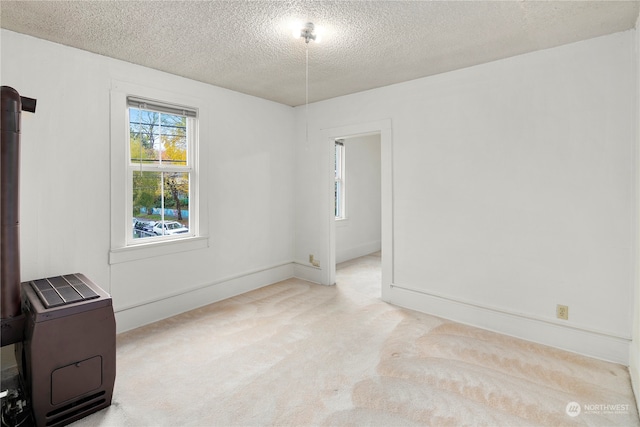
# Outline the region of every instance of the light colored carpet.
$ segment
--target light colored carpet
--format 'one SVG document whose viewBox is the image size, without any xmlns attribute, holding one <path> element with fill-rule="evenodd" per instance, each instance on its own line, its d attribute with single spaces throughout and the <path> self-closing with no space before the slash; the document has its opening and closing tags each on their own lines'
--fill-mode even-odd
<svg viewBox="0 0 640 427">
<path fill-rule="evenodd" d="M 338 265 L 336 286 L 328 287 L 291 279 L 117 336 L 117 374 L 113 406 L 73 424 L 77 426 L 245 426 L 268 425 L 295 426 L 329 425 L 372 426 L 464 426 L 640 426 L 627 368 L 459 324 L 386 304 L 380 300 L 380 262 L 379 253 Z M 573 418 L 565 410 L 571 401 L 579 404 L 582 412 Z"/>
</svg>

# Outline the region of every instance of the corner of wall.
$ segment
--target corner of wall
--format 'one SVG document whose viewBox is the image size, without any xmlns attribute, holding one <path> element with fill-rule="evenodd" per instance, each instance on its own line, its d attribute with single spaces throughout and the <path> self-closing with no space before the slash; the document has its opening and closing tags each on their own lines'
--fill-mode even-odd
<svg viewBox="0 0 640 427">
<path fill-rule="evenodd" d="M 322 269 L 320 268 L 311 266 L 304 263 L 296 261 L 293 267 L 293 277 L 303 280 L 318 284 L 322 284 Z"/>
<path fill-rule="evenodd" d="M 635 184 L 636 188 L 635 215 L 636 233 L 634 245 L 635 249 L 635 290 L 633 310 L 633 320 L 632 341 L 630 346 L 629 365 L 629 370 L 637 407 L 640 408 L 640 262 L 639 258 L 640 252 L 640 171 L 638 170 L 640 167 L 640 120 L 639 116 L 640 112 L 640 14 L 636 20 L 635 31 L 635 80 L 636 84 L 635 93 L 635 109 L 634 116 L 636 121 L 635 126 L 636 151 L 635 156 Z"/>
</svg>

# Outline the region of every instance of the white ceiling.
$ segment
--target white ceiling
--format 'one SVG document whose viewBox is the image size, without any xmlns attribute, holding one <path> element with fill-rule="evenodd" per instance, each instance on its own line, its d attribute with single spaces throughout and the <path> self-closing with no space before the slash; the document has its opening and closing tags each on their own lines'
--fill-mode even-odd
<svg viewBox="0 0 640 427">
<path fill-rule="evenodd" d="M 3 28 L 286 104 L 294 106 L 305 103 L 305 42 L 291 37 L 291 23 L 309 21 L 325 29 L 322 43 L 309 43 L 309 98 L 311 102 L 366 90 L 633 28 L 639 13 L 639 1 L 308 1 L 294 0 L 272 1 L 2 1 L 0 24 Z"/>
</svg>

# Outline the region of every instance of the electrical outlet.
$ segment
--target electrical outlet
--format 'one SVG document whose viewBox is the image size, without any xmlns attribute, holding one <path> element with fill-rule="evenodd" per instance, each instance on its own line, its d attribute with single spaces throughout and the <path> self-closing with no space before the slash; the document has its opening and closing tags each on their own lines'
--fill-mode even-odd
<svg viewBox="0 0 640 427">
<path fill-rule="evenodd" d="M 557 318 L 565 320 L 568 320 L 569 312 L 568 314 L 569 310 L 568 306 L 564 305 L 558 305 L 560 304 L 557 305 L 556 314 Z"/>
<path fill-rule="evenodd" d="M 312 266 L 317 267 L 321 266 L 320 265 L 319 261 L 315 260 L 315 258 L 313 254 L 309 254 L 309 262 Z"/>
</svg>

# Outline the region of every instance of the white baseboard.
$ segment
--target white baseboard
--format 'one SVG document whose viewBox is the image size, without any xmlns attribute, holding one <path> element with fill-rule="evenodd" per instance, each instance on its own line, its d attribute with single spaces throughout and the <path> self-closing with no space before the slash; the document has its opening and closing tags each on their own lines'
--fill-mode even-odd
<svg viewBox="0 0 640 427">
<path fill-rule="evenodd" d="M 637 408 L 640 408 L 640 343 L 635 342 L 631 344 L 629 370 L 631 379 L 632 387 L 635 396 Z"/>
<path fill-rule="evenodd" d="M 381 250 L 381 240 L 365 243 L 360 245 L 348 248 L 336 248 L 336 263 L 344 262 L 349 260 L 367 255 Z"/>
<path fill-rule="evenodd" d="M 457 322 L 557 348 L 600 359 L 629 366 L 630 348 L 631 339 L 624 337 L 569 325 L 565 326 L 551 321 L 547 321 L 516 313 L 511 313 L 493 308 L 429 294 L 402 286 L 392 285 L 386 294 L 390 303 Z"/>
<path fill-rule="evenodd" d="M 291 261 L 277 265 L 248 272 L 189 289 L 176 294 L 133 306 L 116 309 L 115 313 L 116 321 L 116 332 L 120 333 L 194 309 L 235 296 L 287 279 L 294 277 L 294 265 Z"/>
<path fill-rule="evenodd" d="M 299 262 L 294 262 L 293 272 L 293 276 L 300 279 L 319 284 L 322 283 L 322 268 L 316 267 Z"/>
</svg>

